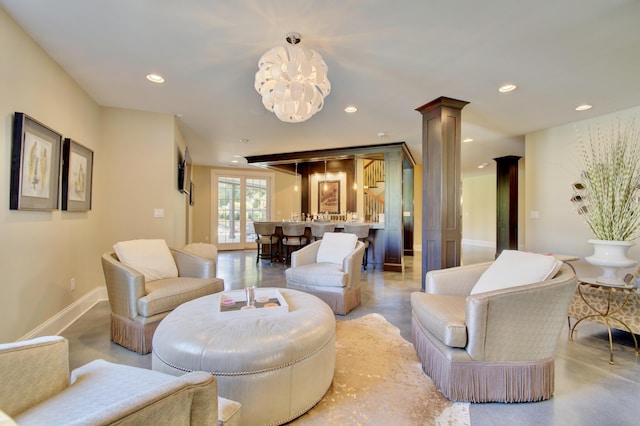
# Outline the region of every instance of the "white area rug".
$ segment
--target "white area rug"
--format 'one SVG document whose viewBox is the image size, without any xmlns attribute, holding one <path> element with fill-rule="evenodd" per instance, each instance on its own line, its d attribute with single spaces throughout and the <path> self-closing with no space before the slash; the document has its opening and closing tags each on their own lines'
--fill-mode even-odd
<svg viewBox="0 0 640 426">
<path fill-rule="evenodd" d="M 443 397 L 429 377 L 424 374 L 412 344 L 401 337 L 399 330 L 379 314 L 370 314 L 361 318 L 345 321 L 337 321 L 337 351 L 336 368 L 332 386 L 321 401 L 308 412 L 290 424 L 294 425 L 470 425 L 469 403 L 454 403 Z"/>
</svg>

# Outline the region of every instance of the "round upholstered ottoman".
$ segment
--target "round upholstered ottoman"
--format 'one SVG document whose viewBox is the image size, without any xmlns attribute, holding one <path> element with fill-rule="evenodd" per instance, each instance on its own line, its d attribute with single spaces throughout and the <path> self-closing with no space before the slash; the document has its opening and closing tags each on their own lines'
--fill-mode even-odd
<svg viewBox="0 0 640 426">
<path fill-rule="evenodd" d="M 242 310 L 229 315 L 219 312 L 221 294 L 229 298 L 230 291 L 207 296 L 185 303 L 174 310 L 161 321 L 153 337 L 152 369 L 176 375 L 194 371 L 205 371 L 217 377 L 219 396 L 241 402 L 241 424 L 253 425 L 280 424 L 285 423 L 305 413 L 321 399 L 332 383 L 335 364 L 335 317 L 328 305 L 315 296 L 295 290 L 278 289 L 289 310 L 279 308 L 267 313 L 265 308 L 259 316 L 254 313 L 244 316 Z M 257 296 L 262 289 L 256 289 Z"/>
</svg>

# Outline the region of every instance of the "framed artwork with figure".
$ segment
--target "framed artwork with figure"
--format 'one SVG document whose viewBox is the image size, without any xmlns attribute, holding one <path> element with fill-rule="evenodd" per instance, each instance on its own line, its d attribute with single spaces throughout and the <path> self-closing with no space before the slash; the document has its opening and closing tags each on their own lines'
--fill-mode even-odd
<svg viewBox="0 0 640 426">
<path fill-rule="evenodd" d="M 61 149 L 62 135 L 25 114 L 17 111 L 14 115 L 11 160 L 10 185 L 10 210 L 36 210 L 49 211 L 58 210 L 60 155 Z"/>
<path fill-rule="evenodd" d="M 92 188 L 93 151 L 66 137 L 63 144 L 62 167 L 62 210 L 82 212 L 91 210 Z"/>
<path fill-rule="evenodd" d="M 340 180 L 333 180 L 331 181 L 320 181 L 318 184 L 318 211 L 324 213 L 340 213 Z"/>
</svg>

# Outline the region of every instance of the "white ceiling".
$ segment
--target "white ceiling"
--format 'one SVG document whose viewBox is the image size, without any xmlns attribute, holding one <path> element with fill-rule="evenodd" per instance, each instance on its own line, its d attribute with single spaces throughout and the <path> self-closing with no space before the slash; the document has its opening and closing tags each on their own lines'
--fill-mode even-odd
<svg viewBox="0 0 640 426">
<path fill-rule="evenodd" d="M 242 156 L 405 141 L 417 162 L 422 163 L 422 138 L 421 115 L 414 109 L 438 97 L 445 96 L 470 102 L 462 111 L 462 138 L 474 138 L 474 142 L 463 145 L 463 173 L 475 173 L 479 164 L 502 155 L 523 155 L 525 133 L 640 105 L 640 0 L 453 0 L 448 2 L 427 0 L 233 0 L 107 0 L 0 0 L 0 5 L 101 105 L 182 115 L 180 125 L 196 165 L 230 165 L 234 154 Z M 283 123 L 265 109 L 253 85 L 258 59 L 267 49 L 285 43 L 284 36 L 293 30 L 302 34 L 302 45 L 320 52 L 328 65 L 332 90 L 322 110 L 305 123 Z M 161 73 L 167 81 L 162 86 L 149 83 L 144 76 L 151 72 Z M 518 91 L 503 95 L 496 89 L 504 83 L 518 84 Z M 585 102 L 595 106 L 588 112 L 577 112 L 574 107 Z M 343 111 L 348 104 L 358 105 L 358 112 L 350 115 Z"/>
</svg>

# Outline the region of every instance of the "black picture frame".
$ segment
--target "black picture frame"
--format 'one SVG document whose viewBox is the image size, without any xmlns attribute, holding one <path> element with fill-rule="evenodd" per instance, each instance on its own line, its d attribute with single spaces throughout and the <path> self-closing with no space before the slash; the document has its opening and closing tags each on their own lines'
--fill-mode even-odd
<svg viewBox="0 0 640 426">
<path fill-rule="evenodd" d="M 14 115 L 11 160 L 10 185 L 10 209 L 17 210 L 52 211 L 58 209 L 58 205 L 60 174 L 60 160 L 62 135 L 24 113 L 17 111 Z"/>
<path fill-rule="evenodd" d="M 340 180 L 334 180 L 328 181 L 320 181 L 318 184 L 318 211 L 324 213 L 340 213 Z"/>
<path fill-rule="evenodd" d="M 69 138 L 65 138 L 63 143 L 62 156 L 62 211 L 79 212 L 90 211 L 92 206 L 92 182 L 93 162 L 94 152 L 81 144 Z"/>
</svg>

